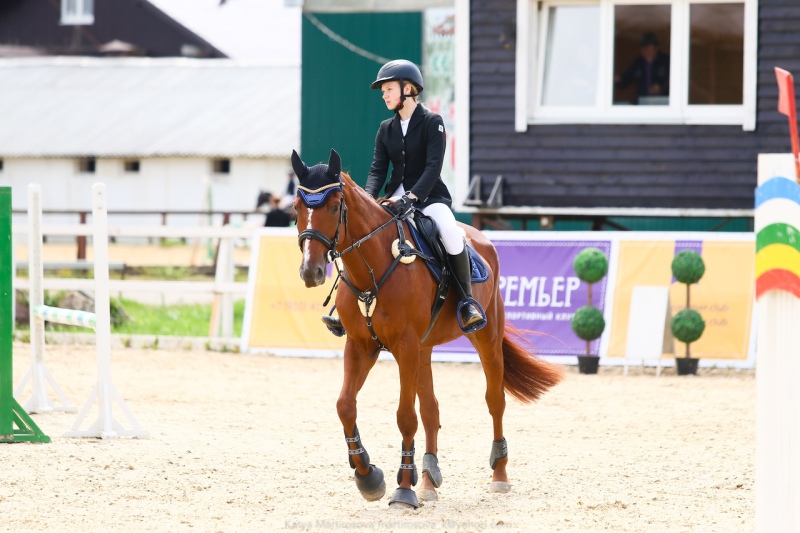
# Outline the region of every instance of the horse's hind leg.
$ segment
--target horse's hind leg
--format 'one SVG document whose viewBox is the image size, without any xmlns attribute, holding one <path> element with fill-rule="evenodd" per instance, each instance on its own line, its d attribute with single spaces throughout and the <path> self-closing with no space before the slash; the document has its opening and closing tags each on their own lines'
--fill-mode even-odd
<svg viewBox="0 0 800 533">
<path fill-rule="evenodd" d="M 504 363 L 502 346 L 505 320 L 503 306 L 496 297 L 487 312 L 488 322 L 487 327 L 467 336 L 479 354 L 486 379 L 486 393 L 485 397 L 490 415 L 493 421 L 493 440 L 490 455 L 490 465 L 493 470 L 492 481 L 489 488 L 489 492 L 507 492 L 511 489 L 506 470 L 508 460 L 507 455 L 507 446 L 503 431 L 503 418 L 505 406 L 504 377 Z"/>
<path fill-rule="evenodd" d="M 431 355 L 432 349 L 423 349 L 420 354 L 420 367 L 417 393 L 420 404 L 420 413 L 425 431 L 426 440 L 425 453 L 423 457 L 422 476 L 420 487 L 417 491 L 418 499 L 425 501 L 435 501 L 439 499 L 436 490 L 441 484 L 442 478 L 439 468 L 437 456 L 438 448 L 437 440 L 440 427 L 438 402 L 435 396 L 434 391 L 431 364 Z"/>
<path fill-rule="evenodd" d="M 343 426 L 348 450 L 350 466 L 355 469 L 354 475 L 357 487 L 366 500 L 373 501 L 381 499 L 385 493 L 385 485 L 383 473 L 378 467 L 370 464 L 369 457 L 361 441 L 356 424 L 357 409 L 356 404 L 356 396 L 362 387 L 369 372 L 376 362 L 377 357 L 370 358 L 367 351 L 359 350 L 353 341 L 348 339 L 344 352 L 344 379 L 337 405 L 337 411 Z"/>
</svg>

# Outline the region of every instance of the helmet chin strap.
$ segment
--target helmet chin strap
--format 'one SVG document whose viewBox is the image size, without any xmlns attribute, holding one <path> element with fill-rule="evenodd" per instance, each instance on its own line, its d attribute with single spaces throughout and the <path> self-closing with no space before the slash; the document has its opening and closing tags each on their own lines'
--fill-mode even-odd
<svg viewBox="0 0 800 533">
<path fill-rule="evenodd" d="M 398 113 L 404 106 L 404 102 L 407 97 L 407 96 L 404 91 L 404 89 L 406 85 L 405 83 L 401 83 L 401 90 L 400 103 L 392 110 L 396 113 Z"/>
</svg>

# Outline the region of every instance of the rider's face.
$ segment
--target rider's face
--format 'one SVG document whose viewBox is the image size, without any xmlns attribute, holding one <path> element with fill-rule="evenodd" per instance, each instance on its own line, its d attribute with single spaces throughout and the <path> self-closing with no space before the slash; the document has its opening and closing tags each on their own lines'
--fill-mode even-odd
<svg viewBox="0 0 800 533">
<path fill-rule="evenodd" d="M 393 110 L 400 104 L 401 89 L 399 81 L 389 81 L 381 84 L 382 97 L 388 109 Z"/>
</svg>

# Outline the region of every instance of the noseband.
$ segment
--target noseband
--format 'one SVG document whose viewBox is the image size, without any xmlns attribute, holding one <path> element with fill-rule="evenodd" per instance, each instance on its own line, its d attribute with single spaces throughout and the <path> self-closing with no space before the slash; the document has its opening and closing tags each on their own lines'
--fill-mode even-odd
<svg viewBox="0 0 800 533">
<path fill-rule="evenodd" d="M 340 201 L 339 218 L 335 234 L 333 240 L 320 231 L 312 228 L 308 228 L 302 231 L 298 237 L 298 243 L 301 249 L 305 240 L 310 239 L 316 240 L 322 243 L 328 251 L 326 258 L 326 262 L 332 262 L 335 257 L 342 225 L 346 223 L 346 212 L 347 208 L 344 202 L 344 194 L 341 194 Z M 324 206 L 332 193 L 336 191 L 344 192 L 342 190 L 344 184 L 341 180 L 314 190 L 298 185 L 298 195 L 305 205 L 311 209 Z"/>
</svg>

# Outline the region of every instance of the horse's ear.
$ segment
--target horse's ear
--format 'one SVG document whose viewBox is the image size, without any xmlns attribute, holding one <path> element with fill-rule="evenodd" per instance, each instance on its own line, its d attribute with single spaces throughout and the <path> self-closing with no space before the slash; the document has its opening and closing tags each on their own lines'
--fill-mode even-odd
<svg viewBox="0 0 800 533">
<path fill-rule="evenodd" d="M 332 148 L 328 164 L 328 170 L 330 174 L 334 176 L 338 176 L 341 172 L 341 160 L 339 154 Z"/>
<path fill-rule="evenodd" d="M 294 149 L 291 157 L 292 167 L 295 173 L 301 181 L 305 178 L 308 171 L 307 165 L 302 161 L 300 157 Z"/>
</svg>

